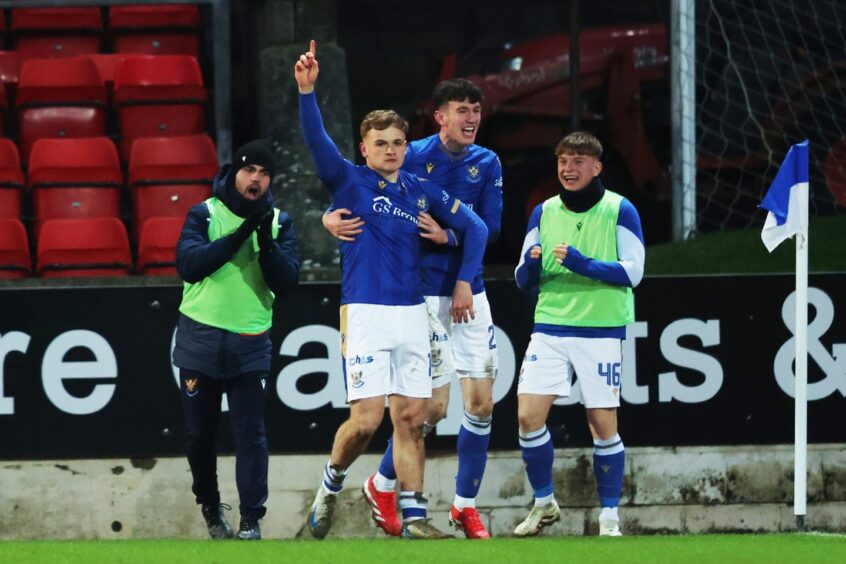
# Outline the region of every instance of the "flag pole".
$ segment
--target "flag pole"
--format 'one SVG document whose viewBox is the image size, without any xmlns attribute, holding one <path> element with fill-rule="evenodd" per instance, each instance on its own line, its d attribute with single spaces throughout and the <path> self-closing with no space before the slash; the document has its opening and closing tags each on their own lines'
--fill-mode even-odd
<svg viewBox="0 0 846 564">
<path fill-rule="evenodd" d="M 796 322 L 795 345 L 796 349 L 795 364 L 795 440 L 794 469 L 794 509 L 797 531 L 803 532 L 805 528 L 807 493 L 807 325 L 808 303 L 807 293 L 808 283 L 808 237 L 809 227 L 808 220 L 809 192 L 807 183 L 799 188 L 799 211 L 800 229 L 796 237 L 796 269 L 795 273 L 796 309 L 795 318 Z"/>
<path fill-rule="evenodd" d="M 794 390 L 794 513 L 798 532 L 805 531 L 807 492 L 807 337 L 808 289 L 809 209 L 809 192 L 808 139 L 792 145 L 759 207 L 769 210 L 761 234 L 762 241 L 770 253 L 784 240 L 795 235 L 796 245 L 795 290 L 795 367 Z"/>
</svg>

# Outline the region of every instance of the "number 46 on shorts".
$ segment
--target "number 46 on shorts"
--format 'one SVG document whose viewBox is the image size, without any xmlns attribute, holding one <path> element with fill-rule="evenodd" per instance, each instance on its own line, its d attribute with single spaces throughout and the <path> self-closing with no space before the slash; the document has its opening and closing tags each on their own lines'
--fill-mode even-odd
<svg viewBox="0 0 846 564">
<path fill-rule="evenodd" d="M 598 363 L 598 376 L 606 379 L 606 383 L 608 386 L 619 387 L 621 379 L 621 363 Z"/>
</svg>

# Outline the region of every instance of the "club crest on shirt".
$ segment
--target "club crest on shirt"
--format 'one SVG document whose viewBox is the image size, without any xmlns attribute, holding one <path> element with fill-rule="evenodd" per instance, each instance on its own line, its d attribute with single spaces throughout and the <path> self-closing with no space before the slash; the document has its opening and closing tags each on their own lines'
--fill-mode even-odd
<svg viewBox="0 0 846 564">
<path fill-rule="evenodd" d="M 419 210 L 424 211 L 429 210 L 429 203 L 427 197 L 424 195 L 419 195 L 416 201 L 416 204 Z"/>
<path fill-rule="evenodd" d="M 354 388 L 361 388 L 364 384 L 361 371 L 356 371 L 351 373 L 350 374 L 350 385 Z"/>
<path fill-rule="evenodd" d="M 480 168 L 475 165 L 469 165 L 465 168 L 467 173 L 466 176 L 467 181 L 474 183 L 479 181 L 481 179 Z"/>
<path fill-rule="evenodd" d="M 426 167 L 427 174 L 431 172 L 435 166 L 434 163 L 426 163 L 425 167 Z"/>
<path fill-rule="evenodd" d="M 186 378 L 185 381 L 186 395 L 189 397 L 193 397 L 197 395 L 198 391 L 198 378 Z"/>
<path fill-rule="evenodd" d="M 431 364 L 433 368 L 441 366 L 442 361 L 441 354 L 442 350 L 436 349 L 431 351 Z"/>
</svg>

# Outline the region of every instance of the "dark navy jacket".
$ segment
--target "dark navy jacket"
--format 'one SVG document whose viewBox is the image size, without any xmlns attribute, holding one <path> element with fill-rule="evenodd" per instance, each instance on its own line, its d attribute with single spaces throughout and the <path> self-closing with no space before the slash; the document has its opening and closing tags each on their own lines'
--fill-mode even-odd
<svg viewBox="0 0 846 564">
<path fill-rule="evenodd" d="M 258 335 L 241 335 L 199 323 L 180 313 L 177 329 L 173 360 L 176 367 L 198 371 L 216 379 L 226 379 L 250 372 L 269 373 L 272 350 L 269 331 Z M 190 283 L 195 283 L 212 274 L 232 258 L 239 246 L 229 235 L 210 242 L 208 235 L 210 215 L 205 202 L 192 207 L 188 213 L 177 245 L 176 268 L 182 279 Z M 271 251 L 259 253 L 259 262 L 265 281 L 276 297 L 294 290 L 298 284 L 299 260 L 293 223 L 287 213 L 279 212 L 279 230 Z M 227 164 L 218 174 L 214 183 L 214 194 L 229 207 L 225 187 L 230 168 Z M 272 206 L 273 200 L 269 189 L 265 196 Z"/>
</svg>

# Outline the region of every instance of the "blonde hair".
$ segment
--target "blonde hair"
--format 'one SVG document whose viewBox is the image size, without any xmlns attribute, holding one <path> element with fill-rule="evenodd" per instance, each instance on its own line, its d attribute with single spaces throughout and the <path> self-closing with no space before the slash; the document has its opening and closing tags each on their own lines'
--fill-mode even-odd
<svg viewBox="0 0 846 564">
<path fill-rule="evenodd" d="M 363 119 L 360 126 L 360 131 L 361 137 L 363 140 L 369 130 L 373 129 L 378 130 L 383 130 L 393 126 L 401 129 L 407 136 L 409 128 L 408 122 L 394 110 L 375 110 L 368 113 Z"/>
</svg>

